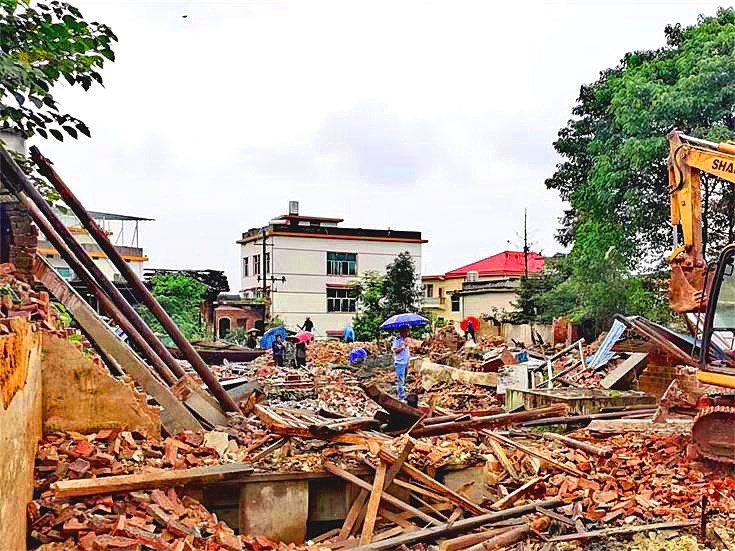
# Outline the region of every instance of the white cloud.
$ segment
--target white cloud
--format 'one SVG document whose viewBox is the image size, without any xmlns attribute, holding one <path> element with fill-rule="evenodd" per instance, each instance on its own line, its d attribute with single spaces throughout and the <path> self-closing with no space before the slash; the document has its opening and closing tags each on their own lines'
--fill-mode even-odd
<svg viewBox="0 0 735 551">
<path fill-rule="evenodd" d="M 346 225 L 421 230 L 430 241 L 425 248 L 424 271 L 442 272 L 517 244 L 525 207 L 537 246 L 550 254 L 560 248 L 553 240 L 562 203 L 542 185 L 557 161 L 551 144 L 559 128 L 565 124 L 581 84 L 596 79 L 599 71 L 615 63 L 626 51 L 661 46 L 664 26 L 672 22 L 693 23 L 701 10 L 713 14 L 717 2 L 446 2 L 393 1 L 169 2 L 74 0 L 87 17 L 108 23 L 119 36 L 118 61 L 103 72 L 107 87 L 86 92 L 64 89 L 60 95 L 64 106 L 89 124 L 93 139 L 38 145 L 89 208 L 157 218 L 142 228 L 141 240 L 156 267 L 224 268 L 237 289 L 239 262 L 236 240 L 242 232 L 285 210 L 288 199 L 300 199 L 303 212 L 346 218 Z"/>
</svg>

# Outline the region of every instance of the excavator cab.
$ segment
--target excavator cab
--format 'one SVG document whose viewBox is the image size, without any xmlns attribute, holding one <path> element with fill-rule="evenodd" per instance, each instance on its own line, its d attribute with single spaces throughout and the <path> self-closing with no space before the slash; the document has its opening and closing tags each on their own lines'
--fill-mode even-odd
<svg viewBox="0 0 735 551">
<path fill-rule="evenodd" d="M 711 276 L 712 280 L 709 286 L 709 298 L 705 312 L 699 360 L 703 371 L 707 372 L 707 383 L 730 388 L 735 388 L 735 244 L 730 244 L 722 250 L 720 256 Z M 718 373 L 721 377 L 712 377 Z"/>
</svg>

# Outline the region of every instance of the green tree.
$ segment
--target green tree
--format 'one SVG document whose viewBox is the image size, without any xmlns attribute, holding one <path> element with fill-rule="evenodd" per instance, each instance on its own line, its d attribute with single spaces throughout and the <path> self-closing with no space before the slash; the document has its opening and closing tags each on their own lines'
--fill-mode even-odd
<svg viewBox="0 0 735 551">
<path fill-rule="evenodd" d="M 422 294 L 413 259 L 407 250 L 399 254 L 387 268 L 384 280 L 384 313 L 386 317 L 405 312 L 417 312 L 420 308 Z"/>
<path fill-rule="evenodd" d="M 596 82 L 582 87 L 569 124 L 561 130 L 554 146 L 563 159 L 545 185 L 558 191 L 568 205 L 558 237 L 563 244 L 572 246 L 569 258 L 571 275 L 546 297 L 566 304 L 571 296 L 574 301 L 568 312 L 578 320 L 604 320 L 617 312 L 643 315 L 660 319 L 669 315 L 662 305 L 665 292 L 656 273 L 665 269 L 664 254 L 670 246 L 669 207 L 666 165 L 668 132 L 674 127 L 698 137 L 719 141 L 735 138 L 735 9 L 719 9 L 715 17 L 700 17 L 697 24 L 683 29 L 679 24 L 665 27 L 666 44 L 657 50 L 628 52 L 617 66 L 603 71 Z M 735 195 L 731 186 L 709 176 L 702 179 L 704 237 L 711 253 L 735 237 Z"/>
<path fill-rule="evenodd" d="M 86 22 L 78 9 L 68 3 L 55 0 L 46 3 L 14 0 L 0 0 L 0 127 L 18 130 L 27 136 L 37 134 L 45 138 L 50 135 L 62 141 L 65 133 L 75 139 L 79 133 L 89 136 L 90 132 L 84 121 L 62 111 L 50 90 L 62 79 L 72 86 L 80 85 L 86 91 L 95 83 L 102 84 L 101 70 L 106 61 L 114 61 L 113 43 L 118 39 L 108 26 L 95 22 Z"/>
<path fill-rule="evenodd" d="M 202 325 L 200 308 L 205 294 L 208 289 L 206 285 L 190 277 L 178 274 L 164 274 L 155 276 L 150 280 L 151 292 L 161 305 L 171 317 L 187 339 L 192 340 L 205 337 L 205 329 Z M 140 315 L 157 334 L 164 336 L 164 340 L 168 346 L 174 345 L 155 317 L 143 306 L 138 306 Z"/>
<path fill-rule="evenodd" d="M 378 336 L 380 324 L 384 321 L 384 278 L 376 272 L 368 271 L 363 274 L 353 288 L 357 299 L 358 311 L 353 321 L 353 327 L 357 340 L 372 340 Z"/>
</svg>

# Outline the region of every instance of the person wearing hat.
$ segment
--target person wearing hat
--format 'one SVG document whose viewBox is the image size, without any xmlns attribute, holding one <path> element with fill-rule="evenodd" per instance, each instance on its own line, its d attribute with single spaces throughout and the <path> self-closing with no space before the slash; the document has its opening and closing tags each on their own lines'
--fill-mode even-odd
<svg viewBox="0 0 735 551">
<path fill-rule="evenodd" d="M 257 343 L 256 334 L 257 330 L 253 329 L 252 329 L 248 331 L 248 336 L 246 342 L 246 347 L 249 348 L 253 348 L 251 349 L 257 348 L 258 344 Z"/>
<path fill-rule="evenodd" d="M 311 320 L 309 316 L 307 316 L 302 326 L 297 326 L 304 331 L 311 332 L 313 332 L 314 323 Z"/>
<path fill-rule="evenodd" d="M 405 325 L 400 328 L 400 333 L 394 339 L 392 345 L 392 349 L 394 357 L 394 367 L 396 374 L 397 396 L 399 400 L 406 401 L 405 384 L 405 379 L 410 357 L 409 344 L 408 340 L 409 336 L 409 327 Z"/>
</svg>

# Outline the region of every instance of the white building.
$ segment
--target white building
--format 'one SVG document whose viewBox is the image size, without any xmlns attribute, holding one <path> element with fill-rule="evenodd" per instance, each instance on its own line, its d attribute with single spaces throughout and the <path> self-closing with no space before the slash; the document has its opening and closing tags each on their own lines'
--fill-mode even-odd
<svg viewBox="0 0 735 551">
<path fill-rule="evenodd" d="M 345 325 L 351 321 L 356 312 L 356 301 L 351 287 L 358 278 L 367 271 L 383 273 L 400 252 L 409 251 L 420 277 L 422 240 L 421 232 L 341 227 L 342 219 L 299 215 L 297 202 L 290 202 L 288 214 L 272 219 L 266 227 L 248 230 L 237 243 L 241 246 L 241 292 L 246 296 L 262 296 L 265 282 L 265 293 L 270 302 L 270 314 L 283 320 L 287 327 L 292 328 L 302 324 L 306 316 L 311 317 L 317 335 L 341 333 Z"/>
<path fill-rule="evenodd" d="M 151 221 L 151 219 L 117 214 L 90 211 L 90 215 L 106 233 L 120 255 L 133 269 L 142 280 L 144 265 L 148 258 L 139 244 L 139 222 L 144 221 Z M 111 281 L 118 282 L 124 281 L 121 275 L 84 227 L 79 220 L 71 211 L 63 212 L 57 209 L 56 214 L 101 270 Z M 69 266 L 50 243 L 40 233 L 38 247 L 38 252 L 43 255 L 62 277 L 71 280 L 76 278 Z"/>
</svg>

